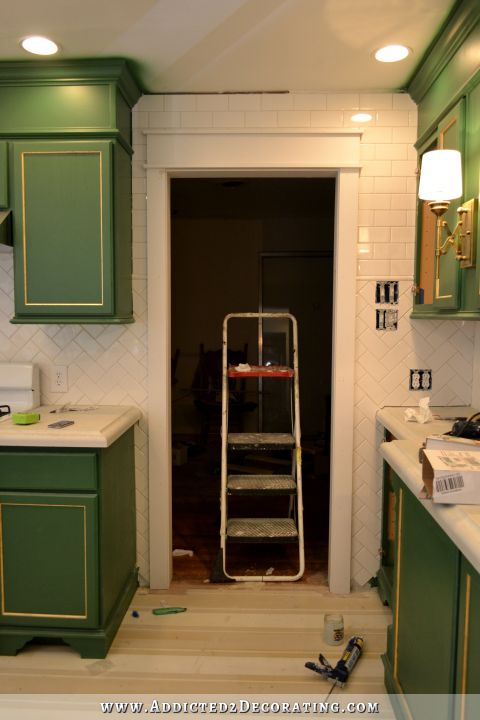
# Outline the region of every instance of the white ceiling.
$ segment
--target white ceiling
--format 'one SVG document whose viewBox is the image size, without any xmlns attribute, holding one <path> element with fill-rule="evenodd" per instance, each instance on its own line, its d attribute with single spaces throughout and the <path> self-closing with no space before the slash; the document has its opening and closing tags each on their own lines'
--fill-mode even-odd
<svg viewBox="0 0 480 720">
<path fill-rule="evenodd" d="M 359 90 L 370 92 L 395 90 L 403 86 L 453 5 L 455 0 L 81 0 L 11 0 L 3 7 L 0 29 L 0 60 L 14 60 L 32 58 L 19 47 L 19 40 L 29 34 L 47 35 L 62 45 L 61 58 L 124 57 L 134 61 L 140 83 L 146 92 L 193 92 L 311 90 L 340 91 Z M 412 56 L 401 63 L 381 64 L 372 59 L 372 51 L 387 43 L 403 43 L 414 49 Z"/>
</svg>

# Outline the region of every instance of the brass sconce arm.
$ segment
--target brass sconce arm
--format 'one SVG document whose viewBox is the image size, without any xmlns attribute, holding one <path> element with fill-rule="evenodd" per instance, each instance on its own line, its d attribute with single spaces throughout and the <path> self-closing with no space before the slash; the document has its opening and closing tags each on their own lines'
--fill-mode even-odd
<svg viewBox="0 0 480 720">
<path fill-rule="evenodd" d="M 473 267 L 475 260 L 474 254 L 475 250 L 472 240 L 473 217 L 476 206 L 476 202 L 472 199 L 465 203 L 457 209 L 458 220 L 453 232 L 450 228 L 446 220 L 442 220 L 442 216 L 447 210 L 450 204 L 448 201 L 439 202 L 433 201 L 428 203 L 431 211 L 437 215 L 436 228 L 436 255 L 438 256 L 446 254 L 451 246 L 455 247 L 456 258 L 462 265 L 462 267 Z M 445 229 L 447 237 L 443 240 L 441 240 Z"/>
</svg>

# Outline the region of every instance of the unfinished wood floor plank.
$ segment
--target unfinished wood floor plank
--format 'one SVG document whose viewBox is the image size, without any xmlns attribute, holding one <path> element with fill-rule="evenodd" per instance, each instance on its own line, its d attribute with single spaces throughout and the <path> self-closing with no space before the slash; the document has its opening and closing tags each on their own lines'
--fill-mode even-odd
<svg viewBox="0 0 480 720">
<path fill-rule="evenodd" d="M 323 642 L 323 619 L 326 612 L 334 611 L 343 613 L 346 639 L 353 633 L 365 636 L 365 650 L 348 684 L 349 693 L 384 693 L 383 668 L 380 658 L 386 647 L 386 629 L 391 620 L 390 610 L 382 605 L 374 589 L 341 596 L 331 595 L 326 587 L 284 584 L 273 587 L 267 583 L 246 583 L 218 586 L 210 584 L 191 586 L 181 583 L 164 592 L 139 589 L 126 615 L 107 657 L 103 660 L 82 659 L 70 648 L 63 646 L 29 645 L 15 657 L 0 657 L 0 684 L 3 693 L 59 693 L 78 694 L 127 693 L 131 694 L 228 693 L 318 693 L 329 687 L 322 678 L 303 667 L 307 660 L 316 660 L 321 651 L 335 664 L 344 646 L 330 647 Z M 173 615 L 152 615 L 152 609 L 164 606 L 179 606 L 188 608 L 186 612 Z M 133 609 L 140 615 L 133 618 Z"/>
</svg>

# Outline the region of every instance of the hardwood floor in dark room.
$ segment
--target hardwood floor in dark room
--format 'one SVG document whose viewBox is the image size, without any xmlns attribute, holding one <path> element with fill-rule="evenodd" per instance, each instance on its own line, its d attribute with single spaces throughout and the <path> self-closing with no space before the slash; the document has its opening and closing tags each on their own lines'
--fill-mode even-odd
<svg viewBox="0 0 480 720">
<path fill-rule="evenodd" d="M 192 441 L 184 444 L 180 464 L 173 465 L 173 580 L 181 582 L 215 582 L 218 578 L 216 563 L 219 553 L 220 507 L 220 446 L 212 441 L 203 449 Z M 329 483 L 328 457 L 315 455 L 304 452 L 303 479 L 305 542 L 305 573 L 300 583 L 327 585 Z M 295 543 L 290 545 L 268 544 L 230 544 L 228 550 L 228 572 L 235 575 L 294 575 L 298 568 L 298 549 Z M 236 498 L 235 514 L 242 517 L 266 516 L 257 498 Z M 277 498 L 270 507 L 273 516 L 281 516 L 287 513 L 287 498 Z M 255 457 L 242 460 L 248 467 L 255 463 Z M 178 554 L 182 550 L 190 551 L 194 554 Z"/>
</svg>

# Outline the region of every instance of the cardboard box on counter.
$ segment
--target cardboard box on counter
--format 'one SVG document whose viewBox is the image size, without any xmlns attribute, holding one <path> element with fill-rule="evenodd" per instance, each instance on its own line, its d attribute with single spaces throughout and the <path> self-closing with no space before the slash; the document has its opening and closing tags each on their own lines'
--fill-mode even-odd
<svg viewBox="0 0 480 720">
<path fill-rule="evenodd" d="M 454 504 L 480 504 L 480 457 L 476 451 L 465 450 L 459 451 L 426 448 L 423 452 L 422 477 L 428 497 L 437 503 Z"/>
<path fill-rule="evenodd" d="M 426 449 L 436 449 L 434 450 L 444 449 L 450 451 L 480 451 L 480 440 L 477 440 L 443 434 L 439 435 L 431 435 L 426 437 L 425 442 Z"/>
</svg>

